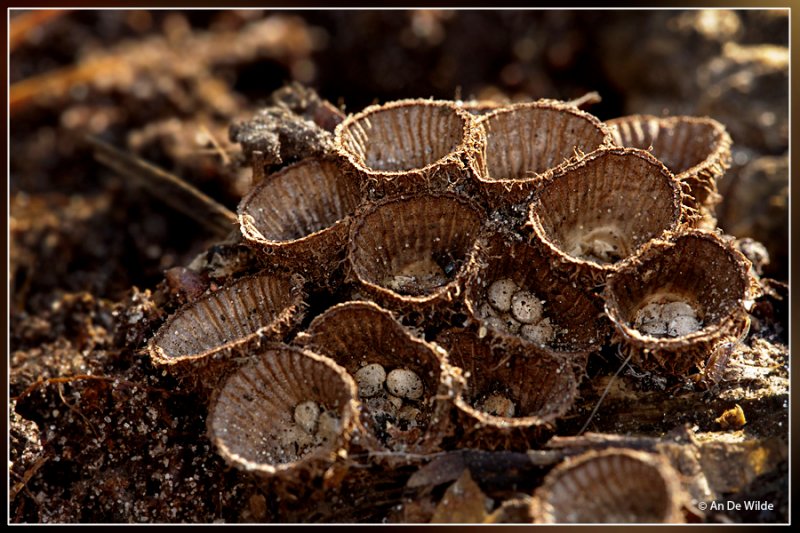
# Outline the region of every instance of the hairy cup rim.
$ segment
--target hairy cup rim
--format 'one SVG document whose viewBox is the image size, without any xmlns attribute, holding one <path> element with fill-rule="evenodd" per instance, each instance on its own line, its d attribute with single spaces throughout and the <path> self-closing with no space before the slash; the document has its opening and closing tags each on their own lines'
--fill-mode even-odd
<svg viewBox="0 0 800 533">
<path fill-rule="evenodd" d="M 479 130 L 474 127 L 474 117 L 467 111 L 455 105 L 452 101 L 434 99 L 403 99 L 368 106 L 359 112 L 349 116 L 336 127 L 335 134 L 337 152 L 344 156 L 358 171 L 374 176 L 379 176 L 388 180 L 412 173 L 424 173 L 435 167 L 460 160 L 462 156 L 471 151 L 480 138 Z M 385 170 L 373 168 L 367 165 L 365 161 L 351 150 L 345 147 L 344 137 L 349 134 L 348 129 L 353 125 L 375 113 L 390 111 L 406 106 L 417 106 L 434 107 L 451 110 L 462 122 L 462 129 L 459 141 L 449 152 L 434 161 L 419 167 L 397 170 Z"/>
<path fill-rule="evenodd" d="M 684 211 L 682 205 L 685 194 L 675 176 L 666 166 L 647 151 L 631 148 L 603 147 L 588 154 L 579 161 L 570 164 L 543 178 L 542 184 L 528 206 L 528 216 L 525 225 L 531 227 L 537 240 L 563 261 L 579 266 L 586 266 L 591 269 L 606 274 L 614 271 L 622 261 L 638 253 L 636 249 L 629 257 L 613 263 L 600 263 L 571 255 L 553 242 L 542 225 L 538 212 L 541 208 L 540 196 L 548 185 L 576 170 L 602 157 L 611 156 L 637 157 L 644 160 L 653 165 L 656 170 L 667 178 L 673 189 L 672 207 L 673 213 L 671 224 L 649 240 L 660 239 L 679 228 L 683 223 Z M 638 251 L 649 242 L 647 241 L 638 247 Z"/>
<path fill-rule="evenodd" d="M 237 211 L 241 231 L 246 240 L 261 246 L 280 247 L 307 242 L 323 234 L 331 231 L 337 226 L 348 223 L 361 203 L 360 196 L 351 212 L 320 229 L 297 238 L 285 239 L 269 239 L 248 218 L 248 211 L 255 199 L 269 186 L 275 182 L 285 178 L 289 174 L 305 167 L 315 165 L 332 165 L 346 178 L 345 174 L 333 160 L 313 157 L 296 162 L 266 177 L 258 183 L 245 195 L 240 203 Z M 354 183 L 354 188 L 358 191 L 358 185 Z"/>
</svg>

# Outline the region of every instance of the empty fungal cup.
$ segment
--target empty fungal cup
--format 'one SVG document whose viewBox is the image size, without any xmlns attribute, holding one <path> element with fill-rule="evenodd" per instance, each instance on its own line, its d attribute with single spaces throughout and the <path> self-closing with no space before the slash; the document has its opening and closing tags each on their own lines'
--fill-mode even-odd
<svg viewBox="0 0 800 533">
<path fill-rule="evenodd" d="M 301 320 L 304 313 L 303 279 L 298 276 L 264 273 L 242 278 L 181 308 L 164 323 L 147 346 L 154 364 L 199 384 L 204 388 L 209 388 L 228 370 L 234 358 L 248 355 L 251 350 L 265 340 L 280 340 Z"/>
<path fill-rule="evenodd" d="M 495 207 L 516 203 L 525 199 L 531 194 L 543 175 L 554 171 L 603 146 L 613 144 L 609 129 L 596 117 L 573 106 L 552 101 L 540 101 L 504 107 L 483 116 L 478 122 L 486 136 L 484 163 L 478 178 L 490 203 Z"/>
<path fill-rule="evenodd" d="M 684 521 L 681 508 L 688 498 L 677 473 L 662 456 L 632 450 L 620 449 L 597 452 L 592 451 L 567 460 L 549 473 L 541 486 L 537 489 L 531 502 L 531 513 L 536 523 L 679 523 Z"/>
<path fill-rule="evenodd" d="M 352 276 L 362 290 L 387 308 L 408 312 L 444 309 L 453 306 L 453 302 L 462 290 L 461 284 L 485 216 L 484 211 L 471 200 L 452 194 L 422 194 L 410 197 L 393 197 L 370 207 L 360 214 L 351 228 L 348 262 Z"/>
<path fill-rule="evenodd" d="M 299 482 L 322 473 L 339 458 L 344 457 L 357 415 L 355 383 L 345 370 L 326 357 L 286 345 L 269 344 L 264 351 L 229 377 L 213 400 L 208 419 L 209 437 L 225 460 L 236 468 L 254 473 L 263 477 L 282 476 Z"/>
<path fill-rule="evenodd" d="M 428 100 L 400 100 L 380 105 L 371 106 L 345 120 L 336 129 L 337 152 L 362 178 L 372 198 L 398 193 L 429 191 L 457 190 L 470 186 L 474 172 L 474 158 L 482 141 L 480 133 L 474 126 L 474 118 L 451 102 Z"/>
<path fill-rule="evenodd" d="M 452 378 L 448 371 L 446 357 L 432 345 L 412 334 L 395 319 L 390 312 L 371 302 L 349 302 L 335 306 L 313 320 L 303 338 L 304 345 L 314 351 L 326 355 L 343 367 L 356 379 L 361 410 L 361 420 L 369 435 L 364 447 L 372 451 L 386 450 L 425 453 L 435 450 L 448 427 L 449 398 L 452 388 Z"/>
<path fill-rule="evenodd" d="M 683 202 L 689 207 L 698 211 L 700 216 L 698 223 L 707 228 L 717 226 L 713 208 L 722 200 L 717 191 L 717 181 L 723 177 L 726 170 L 730 165 L 732 141 L 724 126 L 717 121 L 708 117 L 675 116 L 659 117 L 648 115 L 633 115 L 612 119 L 606 123 L 611 129 L 616 142 L 622 146 L 648 150 L 675 174 L 677 179 L 686 185 L 689 191 Z"/>
<path fill-rule="evenodd" d="M 454 401 L 459 416 L 461 433 L 458 446 L 477 446 L 482 448 L 527 449 L 550 435 L 553 422 L 571 407 L 576 396 L 578 383 L 571 362 L 554 354 L 541 351 L 533 353 L 518 345 L 508 348 L 492 343 L 487 339 L 481 339 L 474 331 L 467 329 L 450 329 L 441 333 L 435 341 L 447 351 L 449 364 L 461 370 L 464 382 Z"/>
<path fill-rule="evenodd" d="M 529 208 L 528 224 L 532 229 L 534 237 L 565 274 L 579 276 L 593 285 L 602 284 L 620 261 L 635 254 L 645 243 L 670 231 L 676 230 L 682 222 L 682 192 L 678 182 L 666 167 L 649 154 L 638 149 L 605 149 L 596 151 L 577 163 L 563 169 L 548 179 L 535 196 Z"/>
<path fill-rule="evenodd" d="M 622 265 L 619 270 L 610 276 L 604 293 L 606 312 L 616 328 L 616 340 L 622 344 L 623 351 L 631 355 L 633 363 L 643 368 L 658 368 L 674 374 L 683 374 L 695 366 L 702 367 L 719 342 L 733 342 L 746 332 L 747 320 L 745 301 L 752 298 L 752 279 L 749 273 L 749 261 L 731 245 L 724 242 L 715 234 L 694 230 L 673 236 L 667 241 L 653 241 L 634 259 Z"/>
<path fill-rule="evenodd" d="M 302 273 L 307 279 L 323 282 L 329 282 L 344 259 L 350 219 L 361 201 L 361 193 L 354 177 L 343 172 L 336 162 L 313 158 L 304 160 L 267 177 L 256 185 L 241 202 L 238 209 L 241 232 L 249 244 L 262 252 L 284 262 L 288 269 Z"/>
</svg>

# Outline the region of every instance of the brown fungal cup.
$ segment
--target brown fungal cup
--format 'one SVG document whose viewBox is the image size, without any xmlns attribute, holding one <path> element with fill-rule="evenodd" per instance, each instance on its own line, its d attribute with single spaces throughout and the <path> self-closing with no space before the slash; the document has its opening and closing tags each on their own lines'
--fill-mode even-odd
<svg viewBox="0 0 800 533">
<path fill-rule="evenodd" d="M 469 317 L 478 327 L 479 335 L 507 347 L 519 345 L 522 350 L 530 352 L 557 351 L 569 357 L 582 367 L 588 354 L 600 350 L 610 331 L 609 323 L 603 315 L 602 302 L 597 296 L 563 278 L 551 263 L 550 257 L 539 248 L 522 241 L 508 232 L 497 232 L 482 237 L 465 285 L 465 301 Z"/>
<path fill-rule="evenodd" d="M 359 174 L 372 199 L 392 194 L 423 191 L 468 190 L 473 184 L 475 158 L 483 140 L 478 129 L 474 128 L 474 119 L 468 112 L 458 108 L 452 101 L 414 100 L 401 100 L 368 107 L 358 114 L 350 116 L 336 128 L 336 146 L 338 154 Z"/>
<path fill-rule="evenodd" d="M 267 478 L 277 476 L 300 482 L 321 474 L 338 459 L 344 457 L 357 420 L 356 387 L 352 379 L 342 368 L 326 357 L 294 347 L 273 343 L 227 379 L 212 403 L 208 419 L 208 436 L 225 460 L 237 468 Z"/>
<path fill-rule="evenodd" d="M 678 182 L 667 168 L 648 153 L 637 149 L 601 149 L 587 156 L 582 160 L 561 170 L 546 180 L 530 205 L 528 223 L 536 240 L 565 274 L 577 277 L 592 285 L 601 285 L 620 261 L 635 254 L 645 243 L 679 227 L 682 222 L 682 192 Z"/>
<path fill-rule="evenodd" d="M 344 259 L 350 219 L 361 201 L 359 186 L 353 177 L 343 173 L 336 162 L 309 158 L 286 168 L 264 179 L 255 186 L 240 203 L 238 213 L 242 233 L 249 244 L 272 258 L 276 258 L 292 270 L 301 272 L 307 279 L 324 283 L 331 282 Z"/>
<path fill-rule="evenodd" d="M 527 351 L 520 344 L 509 348 L 493 344 L 486 338 L 482 339 L 470 329 L 450 329 L 441 333 L 435 341 L 447 350 L 449 364 L 460 369 L 464 384 L 459 390 L 454 401 L 458 414 L 460 432 L 458 447 L 474 446 L 492 449 L 496 448 L 525 450 L 551 436 L 554 421 L 571 407 L 577 393 L 578 382 L 571 362 L 553 353 Z"/>
<path fill-rule="evenodd" d="M 303 279 L 296 275 L 262 273 L 242 278 L 181 308 L 164 323 L 148 345 L 148 351 L 154 364 L 180 376 L 204 389 L 212 388 L 234 364 L 233 358 L 247 355 L 264 340 L 280 340 L 301 320 L 304 313 Z"/>
<path fill-rule="evenodd" d="M 712 233 L 693 230 L 682 234 L 673 235 L 668 241 L 653 241 L 639 255 L 620 266 L 619 270 L 610 276 L 604 293 L 606 312 L 616 328 L 615 340 L 621 343 L 623 352 L 631 355 L 633 363 L 644 369 L 657 368 L 676 375 L 682 375 L 696 365 L 702 369 L 720 342 L 735 342 L 747 331 L 748 321 L 745 302 L 753 297 L 753 282 L 749 272 L 749 261 L 731 245 Z"/>
<path fill-rule="evenodd" d="M 386 310 L 371 302 L 358 301 L 336 305 L 315 319 L 298 341 L 310 349 L 330 357 L 355 377 L 359 392 L 362 424 L 369 434 L 363 445 L 372 452 L 388 450 L 427 453 L 436 449 L 448 428 L 448 418 L 454 386 L 445 355 L 438 348 L 413 335 Z M 403 379 L 403 372 L 415 374 L 420 381 L 407 386 L 394 387 L 393 375 Z"/>
<path fill-rule="evenodd" d="M 351 227 L 348 261 L 351 277 L 362 291 L 387 308 L 405 313 L 447 311 L 453 308 L 455 300 L 462 291 L 462 282 L 485 216 L 484 211 L 472 201 L 457 195 L 442 193 L 389 198 L 362 211 Z"/>
<path fill-rule="evenodd" d="M 684 521 L 681 507 L 689 499 L 680 483 L 678 475 L 665 459 L 658 455 L 630 450 L 620 449 L 597 452 L 592 451 L 566 461 L 551 471 L 546 477 L 542 486 L 537 489 L 531 502 L 531 513 L 537 523 L 679 523 Z"/>
<path fill-rule="evenodd" d="M 554 101 L 540 101 L 529 103 L 517 104 L 498 109 L 481 117 L 478 123 L 486 135 L 485 152 L 482 159 L 483 164 L 477 177 L 490 203 L 494 207 L 517 203 L 527 198 L 544 175 L 551 173 L 580 158 L 582 154 L 589 153 L 603 146 L 613 146 L 611 134 L 608 128 L 596 117 L 571 105 Z"/>
<path fill-rule="evenodd" d="M 713 208 L 722 200 L 717 191 L 717 182 L 730 166 L 732 141 L 724 126 L 717 121 L 708 117 L 675 116 L 659 117 L 648 115 L 633 115 L 613 119 L 605 123 L 611 127 L 615 141 L 622 146 L 648 150 L 675 174 L 677 179 L 687 187 L 688 193 L 684 200 L 687 206 L 698 211 L 699 217 L 696 224 L 709 229 L 717 226 Z"/>
</svg>

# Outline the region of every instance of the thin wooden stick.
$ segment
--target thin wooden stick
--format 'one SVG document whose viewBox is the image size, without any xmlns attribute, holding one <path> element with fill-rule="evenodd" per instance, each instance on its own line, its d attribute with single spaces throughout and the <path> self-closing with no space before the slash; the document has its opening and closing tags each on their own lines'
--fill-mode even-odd
<svg viewBox="0 0 800 533">
<path fill-rule="evenodd" d="M 64 15 L 70 12 L 69 10 L 49 9 L 44 10 L 36 10 L 20 14 L 11 18 L 9 22 L 9 32 L 8 36 L 9 42 L 9 51 L 12 52 L 21 44 L 32 30 Z"/>
<path fill-rule="evenodd" d="M 238 220 L 234 213 L 182 179 L 142 159 L 118 149 L 94 137 L 87 137 L 89 143 L 96 149 L 95 158 L 101 163 L 122 175 L 133 180 L 170 207 L 190 217 L 220 237 L 226 237 L 236 230 Z"/>
<path fill-rule="evenodd" d="M 597 412 L 604 399 L 610 390 L 611 386 L 622 370 L 626 367 L 630 360 L 632 354 L 629 354 L 627 358 L 623 362 L 616 372 L 609 381 L 605 389 L 588 418 L 580 430 L 576 435 L 581 435 L 586 430 L 590 423 L 593 418 Z"/>
<path fill-rule="evenodd" d="M 216 152 L 220 155 L 222 162 L 226 165 L 230 164 L 230 158 L 215 137 L 211 131 L 204 124 L 200 124 L 200 129 L 206 136 L 210 141 L 216 150 Z"/>
<path fill-rule="evenodd" d="M 587 93 L 582 96 L 572 100 L 566 102 L 567 104 L 578 108 L 589 105 L 600 103 L 602 99 L 597 91 L 592 91 Z"/>
</svg>

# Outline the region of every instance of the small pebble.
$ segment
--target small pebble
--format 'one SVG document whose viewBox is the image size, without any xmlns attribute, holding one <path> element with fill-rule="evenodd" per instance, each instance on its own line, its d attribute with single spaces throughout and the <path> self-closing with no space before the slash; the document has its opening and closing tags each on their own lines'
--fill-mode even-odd
<svg viewBox="0 0 800 533">
<path fill-rule="evenodd" d="M 502 318 L 496 317 L 490 317 L 484 320 L 486 325 L 499 330 L 504 331 L 506 330 L 506 322 Z"/>
<path fill-rule="evenodd" d="M 693 316 L 684 316 L 686 315 L 673 318 L 669 323 L 667 330 L 667 334 L 672 337 L 679 337 L 687 335 L 701 329 L 701 323 Z"/>
<path fill-rule="evenodd" d="M 379 393 L 383 388 L 386 377 L 386 373 L 384 367 L 379 364 L 369 364 L 359 369 L 354 376 L 356 380 L 360 397 L 372 397 Z"/>
<path fill-rule="evenodd" d="M 663 336 L 667 334 L 667 324 L 662 320 L 651 320 L 653 321 L 643 322 L 638 325 L 637 328 L 640 332 L 646 335 L 653 336 Z"/>
<path fill-rule="evenodd" d="M 387 394 L 387 400 L 393 405 L 395 409 L 400 410 L 403 405 L 403 400 L 400 398 L 396 396 L 390 395 L 392 394 Z"/>
<path fill-rule="evenodd" d="M 663 305 L 652 303 L 650 303 L 641 308 L 637 313 L 636 318 L 636 323 L 643 323 L 652 321 L 660 318 Z"/>
<path fill-rule="evenodd" d="M 702 324 L 694 308 L 686 302 L 677 301 L 666 303 L 650 303 L 641 308 L 636 314 L 633 326 L 643 334 L 656 337 L 678 337 L 687 335 L 702 328 Z"/>
<path fill-rule="evenodd" d="M 282 448 L 294 451 L 295 448 L 298 452 L 303 448 L 312 444 L 313 438 L 311 434 L 305 431 L 297 425 L 292 424 L 282 429 L 278 437 L 279 442 Z"/>
<path fill-rule="evenodd" d="M 586 248 L 585 255 L 591 258 L 595 258 L 602 262 L 614 262 L 617 250 L 615 246 L 605 240 L 599 239 L 593 239 Z"/>
<path fill-rule="evenodd" d="M 498 317 L 500 316 L 497 310 L 489 304 L 485 303 L 479 307 L 478 314 L 480 318 Z"/>
<path fill-rule="evenodd" d="M 307 401 L 299 404 L 295 407 L 294 414 L 294 419 L 297 424 L 308 433 L 315 433 L 320 414 L 320 407 L 315 401 Z"/>
<path fill-rule="evenodd" d="M 480 410 L 494 416 L 505 417 L 513 417 L 515 413 L 515 404 L 508 398 L 500 394 L 492 394 L 479 403 L 477 407 Z"/>
<path fill-rule="evenodd" d="M 446 284 L 449 280 L 445 273 L 439 265 L 431 259 L 424 259 L 416 261 L 405 266 L 392 276 L 385 280 L 385 285 L 392 290 L 402 291 L 428 289 Z"/>
<path fill-rule="evenodd" d="M 421 411 L 417 408 L 410 405 L 405 405 L 400 410 L 398 414 L 398 418 L 406 421 L 411 425 L 416 425 L 419 423 L 421 416 Z"/>
<path fill-rule="evenodd" d="M 386 380 L 386 386 L 389 392 L 395 396 L 408 399 L 415 400 L 421 398 L 423 394 L 423 383 L 419 376 L 414 372 L 406 369 L 395 369 L 388 373 Z"/>
<path fill-rule="evenodd" d="M 696 318 L 697 314 L 694 308 L 686 302 L 674 301 L 663 305 L 661 314 L 666 319 L 675 318 L 681 316 L 686 316 Z"/>
<path fill-rule="evenodd" d="M 512 295 L 511 312 L 514 318 L 520 322 L 527 324 L 533 324 L 540 320 L 543 311 L 542 302 L 533 294 L 527 291 L 521 290 Z"/>
<path fill-rule="evenodd" d="M 511 308 L 513 295 L 518 290 L 518 286 L 509 278 L 503 278 L 494 282 L 489 286 L 487 295 L 489 303 L 497 310 L 503 312 L 508 312 Z"/>
<path fill-rule="evenodd" d="M 331 411 L 325 411 L 320 416 L 317 431 L 317 437 L 323 442 L 334 440 L 339 431 L 340 421 Z"/>
<path fill-rule="evenodd" d="M 373 416 L 381 414 L 391 416 L 389 417 L 396 418 L 398 409 L 396 404 L 389 400 L 386 395 L 377 395 L 367 398 L 364 402 L 364 404 L 372 414 Z"/>
<path fill-rule="evenodd" d="M 663 304 L 650 303 L 641 308 L 636 315 L 635 322 L 635 326 L 642 334 L 653 336 L 659 336 L 666 335 L 667 331 L 667 324 L 661 317 Z"/>
<path fill-rule="evenodd" d="M 552 342 L 555 337 L 555 330 L 549 318 L 544 318 L 536 324 L 525 324 L 520 329 L 520 334 L 527 339 L 538 344 L 544 345 Z"/>
</svg>

